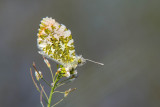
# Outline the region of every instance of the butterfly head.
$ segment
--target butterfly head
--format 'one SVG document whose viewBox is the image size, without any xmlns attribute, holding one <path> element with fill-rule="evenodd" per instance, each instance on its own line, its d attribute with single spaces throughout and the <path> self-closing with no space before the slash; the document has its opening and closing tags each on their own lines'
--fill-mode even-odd
<svg viewBox="0 0 160 107">
<path fill-rule="evenodd" d="M 86 60 L 81 56 L 83 55 L 80 55 L 76 57 L 78 67 L 79 66 L 81 66 L 85 64 L 86 62 Z"/>
</svg>

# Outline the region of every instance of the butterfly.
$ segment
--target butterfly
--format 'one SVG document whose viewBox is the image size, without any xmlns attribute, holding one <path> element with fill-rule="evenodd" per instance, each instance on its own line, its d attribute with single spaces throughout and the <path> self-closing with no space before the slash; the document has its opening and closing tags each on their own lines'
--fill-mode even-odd
<svg viewBox="0 0 160 107">
<path fill-rule="evenodd" d="M 40 50 L 39 53 L 44 56 L 50 59 L 51 59 L 61 65 L 63 65 L 64 69 L 65 67 L 67 71 L 72 71 L 70 70 L 76 69 L 77 66 L 79 66 L 83 65 L 86 61 L 86 60 L 102 65 L 104 64 L 87 59 L 85 59 L 81 56 L 83 55 L 77 55 L 75 51 L 74 42 L 73 37 L 72 39 L 71 31 L 68 29 L 67 29 L 65 25 L 61 24 L 60 24 L 50 17 L 51 18 L 47 17 L 42 19 L 40 24 L 39 27 L 37 35 L 37 45 Z"/>
</svg>

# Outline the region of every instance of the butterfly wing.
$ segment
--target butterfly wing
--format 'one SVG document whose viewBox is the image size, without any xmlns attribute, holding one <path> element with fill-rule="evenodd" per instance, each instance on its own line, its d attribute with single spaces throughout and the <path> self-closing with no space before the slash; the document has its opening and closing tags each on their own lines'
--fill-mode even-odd
<svg viewBox="0 0 160 107">
<path fill-rule="evenodd" d="M 40 54 L 44 55 L 44 56 L 54 60 L 55 61 L 63 65 L 69 64 L 73 62 L 74 61 L 76 57 L 75 53 L 74 42 L 72 38 L 71 31 L 67 29 L 64 25 L 60 24 L 53 19 L 51 18 L 45 17 L 47 18 L 43 18 L 40 25 L 39 31 L 37 35 L 38 36 L 37 41 L 37 45 L 40 50 Z"/>
</svg>

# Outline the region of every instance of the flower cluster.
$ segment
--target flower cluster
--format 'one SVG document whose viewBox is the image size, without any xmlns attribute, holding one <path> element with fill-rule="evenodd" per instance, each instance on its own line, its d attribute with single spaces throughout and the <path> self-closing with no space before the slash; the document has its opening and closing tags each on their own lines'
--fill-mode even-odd
<svg viewBox="0 0 160 107">
<path fill-rule="evenodd" d="M 59 75 L 63 75 L 61 76 L 66 77 L 70 79 L 70 81 L 74 80 L 77 76 L 77 70 L 73 70 L 75 69 L 70 70 L 69 68 L 66 68 L 61 65 L 59 69 L 58 70 Z"/>
</svg>

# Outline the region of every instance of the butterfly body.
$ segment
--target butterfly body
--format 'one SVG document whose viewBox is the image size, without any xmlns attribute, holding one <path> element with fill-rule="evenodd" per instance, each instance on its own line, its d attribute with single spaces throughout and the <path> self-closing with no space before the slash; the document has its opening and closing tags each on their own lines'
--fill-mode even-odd
<svg viewBox="0 0 160 107">
<path fill-rule="evenodd" d="M 61 24 L 60 24 L 53 19 L 51 18 L 45 17 L 47 18 L 43 18 L 40 25 L 39 31 L 37 35 L 38 36 L 37 41 L 37 45 L 40 50 L 39 53 L 48 58 L 53 60 L 58 63 L 62 65 L 69 71 L 76 68 L 78 66 L 82 65 L 87 61 L 80 55 L 76 55 L 74 45 L 74 41 L 72 38 L 71 31 L 66 28 L 65 25 Z"/>
</svg>

